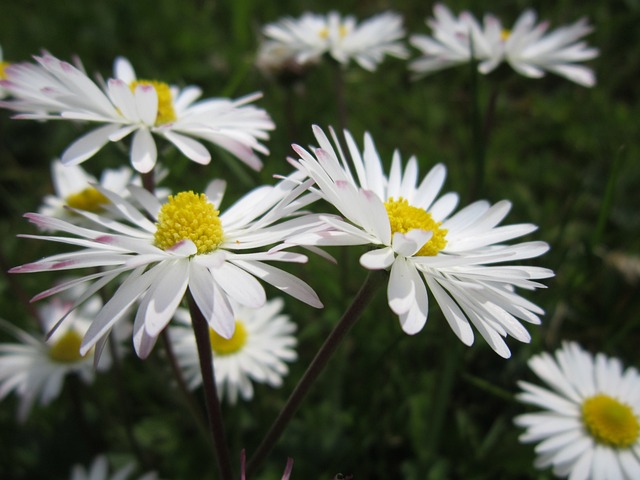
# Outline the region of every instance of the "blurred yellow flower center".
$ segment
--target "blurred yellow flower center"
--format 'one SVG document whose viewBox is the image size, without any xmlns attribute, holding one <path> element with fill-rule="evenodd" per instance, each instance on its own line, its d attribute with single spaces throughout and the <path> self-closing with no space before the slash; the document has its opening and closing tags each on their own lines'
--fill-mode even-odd
<svg viewBox="0 0 640 480">
<path fill-rule="evenodd" d="M 50 347 L 48 353 L 50 358 L 54 361 L 61 363 L 71 363 L 79 361 L 83 358 L 79 352 L 82 339 L 81 335 L 77 332 L 75 330 L 69 329 L 54 343 Z"/>
<path fill-rule="evenodd" d="M 600 443 L 614 447 L 626 448 L 636 443 L 640 433 L 640 425 L 638 419 L 630 406 L 604 394 L 598 394 L 586 399 L 582 405 L 582 418 L 590 434 Z"/>
<path fill-rule="evenodd" d="M 237 320 L 234 333 L 230 339 L 226 339 L 218 334 L 213 329 L 209 328 L 211 347 L 214 353 L 218 355 L 228 355 L 236 352 L 242 349 L 246 343 L 248 334 L 246 329 L 241 321 Z"/>
<path fill-rule="evenodd" d="M 348 32 L 346 26 L 345 26 L 341 24 L 338 29 L 339 35 L 340 38 L 344 38 L 347 34 Z M 327 27 L 323 27 L 319 32 L 319 36 L 323 39 L 327 39 L 329 36 L 329 30 Z"/>
<path fill-rule="evenodd" d="M 384 204 L 389 218 L 392 234 L 398 232 L 403 234 L 416 229 L 434 232 L 431 238 L 415 255 L 418 256 L 436 256 L 447 244 L 446 238 L 447 230 L 440 228 L 441 222 L 434 221 L 430 213 L 422 209 L 410 205 L 406 199 L 399 197 L 398 201 L 391 198 Z"/>
<path fill-rule="evenodd" d="M 104 205 L 110 203 L 109 199 L 96 189 L 92 187 L 88 187 L 80 192 L 68 196 L 65 201 L 68 206 L 80 210 L 92 212 L 98 212 L 102 210 Z"/>
<path fill-rule="evenodd" d="M 160 125 L 173 122 L 177 119 L 173 105 L 173 101 L 171 91 L 169 85 L 165 83 L 153 80 L 137 80 L 130 83 L 132 93 L 138 85 L 151 86 L 155 89 L 158 99 L 158 109 L 155 124 Z"/>
<path fill-rule="evenodd" d="M 507 29 L 502 29 L 501 32 L 500 37 L 503 42 L 506 41 L 507 41 L 511 34 L 511 30 Z"/>
<path fill-rule="evenodd" d="M 8 62 L 0 61 L 0 79 L 5 79 L 7 78 L 5 70 L 5 68 L 9 66 L 10 65 Z"/>
<path fill-rule="evenodd" d="M 197 246 L 197 254 L 205 254 L 214 250 L 223 242 L 223 232 L 218 210 L 210 203 L 205 194 L 196 194 L 192 191 L 188 191 L 169 196 L 167 203 L 163 205 L 159 213 L 156 225 L 157 229 L 154 236 L 154 244 L 164 250 L 169 249 L 182 240 L 191 240 Z"/>
</svg>

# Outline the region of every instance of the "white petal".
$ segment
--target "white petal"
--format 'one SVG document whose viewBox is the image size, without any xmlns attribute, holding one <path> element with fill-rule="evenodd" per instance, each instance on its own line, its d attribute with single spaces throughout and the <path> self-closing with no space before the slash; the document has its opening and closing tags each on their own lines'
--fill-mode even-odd
<svg viewBox="0 0 640 480">
<path fill-rule="evenodd" d="M 109 140 L 109 136 L 114 132 L 120 128 L 119 125 L 112 125 L 111 124 L 97 128 L 82 136 L 68 147 L 62 155 L 61 160 L 64 165 L 76 165 L 86 160 L 96 154 Z"/>
<path fill-rule="evenodd" d="M 372 270 L 388 269 L 393 263 L 395 258 L 395 254 L 392 248 L 388 247 L 384 247 L 368 251 L 360 257 L 360 264 L 365 268 Z"/>
<path fill-rule="evenodd" d="M 144 128 L 141 128 L 134 134 L 131 147 L 131 161 L 134 168 L 141 173 L 147 173 L 151 171 L 156 164 L 157 156 L 157 151 L 154 139 L 148 129 Z"/>
</svg>

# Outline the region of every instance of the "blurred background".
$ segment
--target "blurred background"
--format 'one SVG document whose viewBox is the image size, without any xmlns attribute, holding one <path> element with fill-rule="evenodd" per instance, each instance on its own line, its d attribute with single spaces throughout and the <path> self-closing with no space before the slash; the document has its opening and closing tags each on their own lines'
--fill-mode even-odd
<svg viewBox="0 0 640 480">
<path fill-rule="evenodd" d="M 358 479 L 548 479 L 551 474 L 533 470 L 533 446 L 519 444 L 513 417 L 526 409 L 513 399 L 519 379 L 534 379 L 525 363 L 533 353 L 557 348 L 563 340 L 576 340 L 588 349 L 620 357 L 627 365 L 638 365 L 640 334 L 640 147 L 639 142 L 640 0 L 598 2 L 536 1 L 538 17 L 549 20 L 552 28 L 587 17 L 595 31 L 585 39 L 601 56 L 587 64 L 595 70 L 598 84 L 590 90 L 551 74 L 537 80 L 521 77 L 506 66 L 478 80 L 480 106 L 495 102 L 487 136 L 484 199 L 514 202 L 506 223 L 532 222 L 541 228 L 529 237 L 549 242 L 552 250 L 532 263 L 556 270 L 556 277 L 546 282 L 548 289 L 524 295 L 547 310 L 542 327 L 527 326 L 534 339 L 526 346 L 510 339 L 511 360 L 498 358 L 479 335 L 470 349 L 459 342 L 435 306 L 423 331 L 412 337 L 403 334 L 382 293 L 349 335 L 256 478 L 279 479 L 288 456 L 294 458 L 293 479 L 330 479 L 340 473 Z M 363 19 L 391 8 L 404 17 L 406 32 L 430 34 L 423 20 L 432 14 L 433 4 L 422 1 L 313 1 L 110 0 L 51 2 L 2 0 L 0 7 L 0 41 L 6 62 L 26 61 L 44 49 L 67 61 L 77 54 L 88 72 L 110 77 L 114 58 L 120 54 L 131 61 L 139 76 L 178 85 L 199 84 L 206 97 L 238 97 L 258 90 L 265 95 L 256 104 L 269 112 L 277 126 L 267 144 L 271 152 L 261 173 L 253 172 L 213 146 L 213 163 L 200 167 L 167 148 L 160 159 L 170 172 L 165 184 L 173 190 L 202 190 L 215 176 L 227 179 L 231 198 L 289 171 L 290 143 L 313 144 L 311 124 L 339 126 L 334 67 L 326 62 L 287 86 L 260 73 L 254 65 L 262 25 L 288 15 L 334 10 Z M 73 463 L 88 464 L 97 453 L 108 452 L 116 464 L 136 457 L 142 471 L 156 470 L 163 479 L 216 478 L 211 448 L 203 441 L 172 381 L 162 350 L 158 348 L 145 362 L 131 354 L 124 360 L 122 381 L 133 416 L 133 432 L 141 449 L 135 457 L 122 424 L 114 377 L 100 374 L 91 388 L 69 381 L 61 397 L 47 408 L 36 407 L 25 424 L 15 422 L 17 400 L 13 395 L 0 402 L 0 479 L 66 479 Z M 462 204 L 474 198 L 471 69 L 462 65 L 413 81 L 405 61 L 388 57 L 375 73 L 368 72 L 353 64 L 344 72 L 347 126 L 360 144 L 365 131 L 370 132 L 387 166 L 396 147 L 405 159 L 416 154 L 423 173 L 440 161 L 449 168 L 445 189 L 460 192 Z M 327 333 L 332 329 L 367 274 L 358 266 L 358 249 L 345 256 L 337 251 L 338 267 L 317 257 L 291 271 L 309 281 L 327 307 L 317 311 L 288 298 L 286 309 L 298 326 L 298 359 L 280 390 L 257 384 L 254 400 L 223 407 L 236 470 L 241 449 L 254 450 Z M 55 252 L 55 246 L 16 238 L 17 233 L 35 233 L 21 215 L 38 209 L 43 196 L 51 192 L 50 162 L 87 128 L 69 123 L 13 121 L 9 110 L 0 111 L 0 229 L 3 270 Z M 36 331 L 27 310 L 16 295 L 18 288 L 29 297 L 50 285 L 55 276 L 42 274 L 0 278 L 0 316 L 26 330 Z M 92 174 L 127 163 L 127 157 L 113 144 L 82 166 Z M 494 1 L 489 10 L 510 26 L 530 3 L 522 1 Z M 480 19 L 486 11 L 485 2 L 451 1 L 446 4 L 455 14 L 468 8 Z M 0 331 L 2 341 L 14 340 Z"/>
</svg>

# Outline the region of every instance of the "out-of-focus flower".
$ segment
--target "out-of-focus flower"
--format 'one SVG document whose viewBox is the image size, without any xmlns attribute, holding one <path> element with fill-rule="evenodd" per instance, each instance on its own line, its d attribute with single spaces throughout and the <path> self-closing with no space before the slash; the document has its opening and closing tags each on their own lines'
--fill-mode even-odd
<svg viewBox="0 0 640 480">
<path fill-rule="evenodd" d="M 321 129 L 313 127 L 319 146 L 312 154 L 298 146 L 293 146 L 300 159 L 291 161 L 300 171 L 314 180 L 320 195 L 342 214 L 345 220 L 327 216 L 323 218 L 330 230 L 305 234 L 289 240 L 294 243 L 319 246 L 328 245 L 370 245 L 374 248 L 360 257 L 361 266 L 371 270 L 391 270 L 387 293 L 390 309 L 399 316 L 402 329 L 409 334 L 415 334 L 422 329 L 427 319 L 429 303 L 428 287 L 454 332 L 467 346 L 473 343 L 472 323 L 495 351 L 503 357 L 510 357 L 510 351 L 503 338 L 508 335 L 527 343 L 531 336 L 518 320 L 539 324 L 543 309 L 515 293 L 515 286 L 531 290 L 545 286 L 535 280 L 553 276 L 553 272 L 543 268 L 521 265 L 499 266 L 495 264 L 523 260 L 540 256 L 549 249 L 545 242 L 530 242 L 508 245 L 502 243 L 530 233 L 538 228 L 531 224 L 498 226 L 510 210 L 511 202 L 501 201 L 492 206 L 487 201 L 476 201 L 452 216 L 459 199 L 455 193 L 447 193 L 436 200 L 444 182 L 446 171 L 443 165 L 436 165 L 418 185 L 418 161 L 412 156 L 403 169 L 399 152 L 394 153 L 389 176 L 384 174 L 381 161 L 370 136 L 366 134 L 362 153 L 349 133 L 345 132 L 346 142 L 355 172 L 355 177 L 333 131 L 334 147 Z"/>
<path fill-rule="evenodd" d="M 280 297 L 266 302 L 261 308 L 234 307 L 236 314 L 236 327 L 232 337 L 226 340 L 210 328 L 210 336 L 217 389 L 232 404 L 237 403 L 238 393 L 245 401 L 253 398 L 253 389 L 252 382 L 265 383 L 273 387 L 279 387 L 282 383 L 282 378 L 289 372 L 285 362 L 290 362 L 298 358 L 294 348 L 297 343 L 295 336 L 296 325 L 290 321 L 288 316 L 281 313 L 284 303 Z M 185 373 L 185 378 L 190 389 L 196 388 L 202 384 L 198 353 L 193 330 L 177 325 L 169 330 L 178 362 Z"/>
<path fill-rule="evenodd" d="M 314 194 L 304 194 L 310 182 L 300 183 L 301 175 L 294 174 L 273 186 L 261 186 L 251 191 L 222 213 L 219 209 L 227 184 L 221 180 L 213 181 L 202 195 L 187 191 L 172 195 L 164 205 L 147 191 L 135 186 L 129 187 L 133 199 L 144 208 L 145 214 L 115 193 L 96 186 L 126 222 L 109 219 L 87 211 L 75 211 L 99 227 L 99 230 L 78 227 L 60 219 L 33 213 L 24 215 L 34 224 L 42 228 L 57 230 L 69 236 L 23 236 L 79 246 L 78 250 L 51 256 L 10 270 L 14 273 L 24 273 L 102 267 L 99 271 L 49 289 L 37 295 L 34 300 L 41 299 L 78 285 L 84 285 L 88 290 L 76 300 L 74 307 L 123 273 L 126 277 L 112 297 L 96 315 L 82 342 L 80 353 L 84 354 L 106 335 L 136 301 L 140 301 L 134 321 L 133 342 L 138 355 L 144 358 L 149 354 L 158 336 L 173 316 L 188 288 L 211 328 L 224 338 L 231 338 L 235 330 L 235 313 L 230 301 L 254 308 L 262 306 L 266 300 L 265 292 L 258 278 L 315 307 L 323 306 L 314 291 L 302 280 L 265 262 L 306 262 L 307 256 L 282 250 L 270 251 L 266 246 L 277 246 L 290 236 L 315 227 L 319 221 L 315 215 L 303 215 L 287 219 L 316 199 Z"/>
<path fill-rule="evenodd" d="M 474 60 L 478 62 L 478 71 L 484 74 L 490 73 L 503 62 L 507 62 L 515 71 L 528 78 L 539 78 L 544 76 L 547 71 L 557 74 L 581 85 L 589 87 L 595 85 L 595 77 L 592 69 L 575 63 L 593 59 L 598 56 L 598 50 L 590 47 L 580 39 L 592 31 L 586 20 L 581 19 L 571 25 L 561 27 L 548 33 L 549 22 L 536 23 L 536 13 L 531 10 L 524 11 L 517 20 L 512 29 L 505 29 L 498 18 L 491 14 L 485 14 L 482 26 L 472 14 L 465 10 L 456 18 L 449 9 L 440 3 L 434 6 L 434 17 L 427 20 L 427 24 L 432 30 L 432 36 L 418 34 L 411 36 L 410 43 L 421 52 L 421 56 L 411 62 L 409 68 L 418 74 L 422 75 Z"/>
<path fill-rule="evenodd" d="M 101 455 L 95 458 L 88 470 L 81 465 L 76 465 L 72 468 L 70 480 L 125 480 L 132 479 L 131 473 L 135 470 L 135 463 L 130 463 L 118 470 L 110 474 L 109 471 L 109 463 L 106 456 Z M 137 477 L 137 480 L 157 480 L 159 476 L 154 472 L 149 472 L 140 477 Z"/>
<path fill-rule="evenodd" d="M 35 402 L 46 406 L 59 396 L 65 379 L 69 374 L 77 374 L 85 383 L 90 383 L 94 377 L 94 360 L 93 349 L 80 354 L 80 344 L 93 319 L 103 304 L 95 295 L 80 308 L 72 311 L 73 302 L 57 298 L 46 303 L 39 311 L 44 333 L 48 332 L 63 316 L 67 315 L 64 325 L 58 328 L 47 341 L 40 336 L 34 336 L 18 328 L 3 320 L 1 325 L 17 338 L 20 343 L 0 343 L 0 400 L 13 391 L 20 397 L 18 419 L 25 420 Z M 110 366 L 111 356 L 106 352 L 100 359 L 97 369 L 104 370 Z"/>
<path fill-rule="evenodd" d="M 6 77 L 5 68 L 9 66 L 10 64 L 4 60 L 2 47 L 0 44 L 0 81 L 6 79 Z M 7 92 L 6 93 L 5 89 L 0 86 L 0 99 L 1 99 L 5 97 Z"/>
<path fill-rule="evenodd" d="M 130 63 L 120 56 L 115 62 L 115 78 L 109 79 L 103 89 L 86 76 L 80 69 L 49 54 L 34 57 L 39 64 L 23 63 L 13 64 L 5 69 L 7 78 L 0 83 L 14 98 L 0 103 L 0 106 L 19 112 L 14 118 L 42 120 L 61 119 L 99 123 L 103 125 L 87 133 L 68 147 L 60 158 L 65 165 L 81 163 L 94 155 L 109 141 L 119 141 L 132 133 L 130 156 L 133 167 L 142 174 L 152 170 L 157 161 L 157 148 L 152 134 L 162 137 L 170 142 L 192 161 L 207 165 L 211 159 L 210 153 L 200 140 L 212 143 L 228 151 L 255 170 L 260 169 L 262 164 L 254 151 L 267 154 L 268 150 L 259 141 L 269 138 L 267 132 L 275 127 L 268 114 L 263 110 L 247 104 L 259 98 L 261 94 L 254 94 L 235 100 L 216 98 L 197 101 L 202 92 L 199 87 L 191 86 L 181 89 L 159 81 L 138 79 Z"/>
<path fill-rule="evenodd" d="M 640 376 L 637 370 L 631 367 L 624 370 L 621 360 L 599 353 L 594 356 L 573 342 L 566 342 L 553 356 L 545 352 L 529 359 L 529 367 L 550 388 L 543 388 L 528 382 L 518 382 L 523 391 L 517 396 L 520 401 L 544 409 L 539 412 L 520 415 L 515 420 L 516 424 L 527 429 L 520 439 L 524 443 L 538 443 L 535 449 L 537 455 L 535 466 L 541 469 L 552 467 L 555 475 L 577 480 L 596 479 L 615 479 L 632 480 L 640 478 Z"/>
<path fill-rule="evenodd" d="M 310 62 L 317 62 L 319 58 L 326 54 L 330 55 L 334 60 L 344 65 L 353 60 L 366 70 L 375 71 L 386 54 L 405 59 L 408 53 L 402 41 L 404 34 L 401 17 L 395 13 L 387 12 L 377 15 L 358 24 L 353 16 L 342 16 L 336 12 L 331 12 L 325 15 L 306 13 L 298 19 L 288 17 L 264 27 L 263 33 L 271 41 L 276 43 L 269 48 L 274 48 L 275 44 L 279 44 L 282 51 L 289 52 L 298 64 L 305 65 Z"/>
<path fill-rule="evenodd" d="M 278 78 L 282 79 L 297 78 L 301 77 L 311 67 L 315 65 L 320 61 L 320 57 L 315 57 L 302 63 L 297 60 L 296 51 L 292 49 L 290 45 L 280 42 L 272 40 L 262 41 L 259 47 L 256 59 L 256 66 L 265 76 Z"/>
</svg>

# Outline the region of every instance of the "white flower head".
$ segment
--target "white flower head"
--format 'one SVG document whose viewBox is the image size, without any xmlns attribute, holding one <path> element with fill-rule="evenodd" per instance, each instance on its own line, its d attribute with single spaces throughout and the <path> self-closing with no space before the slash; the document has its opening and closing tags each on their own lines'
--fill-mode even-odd
<svg viewBox="0 0 640 480">
<path fill-rule="evenodd" d="M 129 187 L 133 199 L 144 208 L 144 214 L 121 196 L 95 185 L 125 220 L 118 221 L 85 211 L 76 211 L 95 224 L 100 230 L 75 226 L 63 220 L 34 213 L 24 215 L 33 223 L 40 227 L 59 231 L 68 236 L 23 235 L 27 237 L 76 245 L 79 249 L 49 257 L 12 269 L 12 273 L 19 273 L 101 267 L 101 270 L 42 292 L 33 300 L 44 298 L 80 284 L 88 285 L 86 292 L 78 297 L 74 305 L 80 305 L 87 296 L 94 293 L 123 273 L 126 277 L 112 297 L 96 315 L 82 342 L 81 353 L 85 353 L 104 337 L 134 303 L 139 302 L 135 316 L 133 338 L 136 351 L 143 358 L 149 354 L 158 336 L 173 316 L 188 289 L 210 326 L 223 338 L 231 338 L 235 329 L 235 315 L 231 300 L 245 306 L 260 308 L 267 299 L 258 278 L 315 307 L 323 306 L 314 292 L 304 281 L 266 262 L 306 262 L 307 256 L 282 250 L 270 251 L 265 247 L 281 245 L 284 239 L 307 229 L 314 229 L 319 222 L 315 215 L 301 215 L 288 219 L 317 198 L 312 194 L 302 195 L 310 183 L 300 183 L 300 175 L 293 174 L 276 185 L 257 187 L 221 213 L 220 208 L 226 185 L 222 180 L 213 181 L 202 195 L 187 191 L 172 195 L 164 205 L 147 191 L 135 186 Z"/>
<path fill-rule="evenodd" d="M 214 144 L 228 151 L 252 168 L 259 170 L 262 164 L 255 152 L 267 154 L 268 150 L 260 141 L 268 138 L 268 131 L 274 128 L 272 120 L 264 110 L 248 104 L 259 98 L 262 94 L 253 94 L 234 100 L 219 98 L 198 100 L 202 93 L 199 87 L 191 86 L 181 89 L 158 81 L 138 79 L 130 63 L 120 56 L 115 62 L 115 77 L 108 80 L 106 86 L 101 87 L 88 78 L 82 70 L 49 54 L 34 57 L 39 64 L 24 63 L 14 64 L 6 69 L 7 79 L 0 81 L 0 85 L 8 90 L 15 98 L 0 105 L 19 112 L 14 118 L 43 120 L 60 119 L 97 123 L 102 125 L 84 135 L 67 148 L 60 158 L 65 165 L 76 165 L 93 156 L 109 141 L 117 142 L 132 134 L 130 157 L 133 167 L 142 174 L 152 170 L 157 160 L 157 149 L 153 135 L 160 136 L 173 144 L 187 157 L 196 163 L 207 164 L 211 161 L 211 155 L 201 140 Z"/>
<path fill-rule="evenodd" d="M 109 463 L 106 455 L 98 455 L 93 461 L 88 470 L 81 465 L 74 465 L 71 472 L 70 480 L 128 480 L 133 478 L 131 475 L 135 468 L 135 464 L 132 462 L 112 473 L 109 473 Z M 157 480 L 158 476 L 154 471 L 137 478 L 140 480 Z"/>
<path fill-rule="evenodd" d="M 294 361 L 297 357 L 294 347 L 297 343 L 295 336 L 296 325 L 285 315 L 281 313 L 284 303 L 280 297 L 266 302 L 261 308 L 252 308 L 236 306 L 236 327 L 232 338 L 226 339 L 210 329 L 210 337 L 213 354 L 213 362 L 217 387 L 221 396 L 225 396 L 229 403 L 235 404 L 239 395 L 245 400 L 251 400 L 254 392 L 252 382 L 265 383 L 273 387 L 279 387 L 282 383 L 282 379 L 288 372 L 287 362 Z M 185 378 L 189 387 L 193 389 L 201 385 L 202 379 L 194 334 L 191 328 L 176 326 L 169 330 L 178 362 L 185 373 Z"/>
<path fill-rule="evenodd" d="M 374 248 L 360 257 L 361 266 L 371 270 L 391 270 L 387 293 L 390 309 L 399 316 L 402 329 L 409 334 L 415 334 L 422 329 L 427 319 L 429 303 L 428 288 L 440 307 L 453 331 L 467 345 L 473 344 L 474 336 L 470 323 L 475 327 L 499 355 L 509 358 L 510 352 L 503 338 L 508 335 L 527 343 L 531 337 L 519 320 L 539 325 L 542 309 L 515 293 L 514 286 L 531 290 L 545 286 L 535 280 L 554 275 L 549 269 L 521 265 L 505 266 L 497 264 L 536 257 L 548 251 L 548 244 L 537 241 L 505 246 L 504 242 L 530 233 L 537 228 L 531 224 L 498 226 L 510 210 L 510 202 L 502 201 L 492 205 L 485 201 L 476 201 L 453 215 L 459 197 L 452 192 L 437 198 L 447 173 L 443 164 L 438 164 L 418 183 L 418 161 L 412 156 L 403 169 L 399 152 L 394 153 L 389 176 L 383 172 L 381 161 L 369 134 L 365 134 L 362 154 L 349 132 L 344 133 L 355 176 L 332 130 L 335 148 L 319 127 L 313 127 L 319 146 L 312 154 L 298 146 L 293 146 L 300 158 L 293 165 L 315 181 L 319 194 L 342 214 L 344 220 L 327 216 L 323 218 L 328 227 L 328 231 L 303 234 L 289 241 L 296 243 L 314 245 L 370 245 Z"/>
<path fill-rule="evenodd" d="M 505 60 L 509 63 L 514 70 L 524 76 L 532 78 L 540 78 L 544 76 L 546 71 L 557 74 L 583 86 L 592 87 L 597 83 L 592 69 L 575 63 L 595 59 L 598 55 L 598 50 L 589 46 L 584 42 L 579 40 L 593 30 L 585 18 L 576 21 L 573 25 L 563 26 L 547 33 L 550 24 L 546 21 L 536 24 L 536 13 L 531 10 L 527 10 L 520 15 L 511 31 L 502 30 L 502 36 Z"/>
<path fill-rule="evenodd" d="M 66 316 L 66 323 L 54 332 L 46 341 L 42 335 L 34 336 L 7 323 L 2 325 L 21 342 L 0 344 L 0 400 L 13 391 L 20 397 L 18 417 L 21 421 L 26 419 L 34 403 L 46 406 L 59 396 L 66 377 L 71 374 L 76 374 L 86 383 L 92 382 L 95 374 L 93 349 L 80 354 L 80 344 L 83 336 L 88 329 L 94 316 L 100 309 L 102 303 L 95 295 L 80 308 L 72 311 L 73 302 L 58 298 L 52 299 L 41 307 L 39 311 L 43 331 L 47 332 L 61 317 Z M 103 370 L 110 366 L 110 356 L 106 351 L 98 365 L 98 369 Z"/>
<path fill-rule="evenodd" d="M 298 19 L 288 17 L 264 27 L 263 33 L 271 41 L 280 44 L 282 49 L 292 53 L 299 64 L 304 65 L 310 62 L 317 62 L 323 55 L 327 54 L 344 66 L 353 60 L 366 70 L 374 71 L 383 60 L 385 55 L 406 58 L 408 53 L 402 41 L 404 34 L 401 17 L 395 13 L 387 12 L 377 15 L 358 24 L 353 16 L 342 16 L 336 12 L 331 12 L 325 15 L 306 13 Z"/>
<path fill-rule="evenodd" d="M 539 412 L 520 415 L 514 420 L 517 425 L 527 430 L 519 439 L 526 443 L 537 443 L 535 450 L 537 455 L 535 466 L 541 469 L 551 467 L 557 476 L 574 480 L 599 479 L 612 479 L 631 480 L 640 478 L 640 375 L 634 367 L 624 369 L 621 360 L 599 353 L 594 356 L 573 342 L 566 342 L 553 356 L 547 353 L 536 355 L 529 360 L 529 366 L 548 388 L 541 387 L 528 382 L 518 382 L 523 391 L 517 396 L 520 401 L 541 408 Z"/>
<path fill-rule="evenodd" d="M 472 59 L 478 61 L 478 72 L 488 74 L 503 62 L 507 62 L 517 73 L 530 78 L 542 78 L 547 71 L 557 74 L 581 85 L 589 87 L 595 85 L 595 77 L 591 69 L 575 63 L 593 59 L 598 56 L 598 50 L 578 40 L 592 31 L 586 20 L 582 19 L 569 26 L 564 26 L 548 33 L 549 22 L 536 23 L 536 14 L 531 10 L 527 10 L 522 13 L 511 30 L 505 29 L 498 18 L 491 14 L 485 14 L 482 26 L 469 11 L 464 11 L 457 17 L 444 5 L 437 3 L 434 7 L 434 17 L 427 20 L 427 24 L 432 28 L 432 36 L 412 35 L 409 42 L 421 52 L 421 56 L 411 62 L 409 68 L 418 74 L 423 75 L 456 65 L 469 63 Z"/>
<path fill-rule="evenodd" d="M 103 171 L 99 181 L 78 165 L 64 166 L 61 161 L 56 159 L 51 163 L 51 176 L 55 195 L 47 195 L 43 200 L 43 204 L 38 211 L 44 215 L 65 219 L 74 224 L 83 218 L 67 208 L 96 212 L 106 213 L 109 200 L 91 185 L 98 183 L 104 188 L 112 191 L 124 197 L 128 195 L 127 187 L 131 184 L 140 184 L 140 178 L 133 175 L 133 171 L 127 167 L 121 167 L 117 169 L 107 169 Z"/>
</svg>

